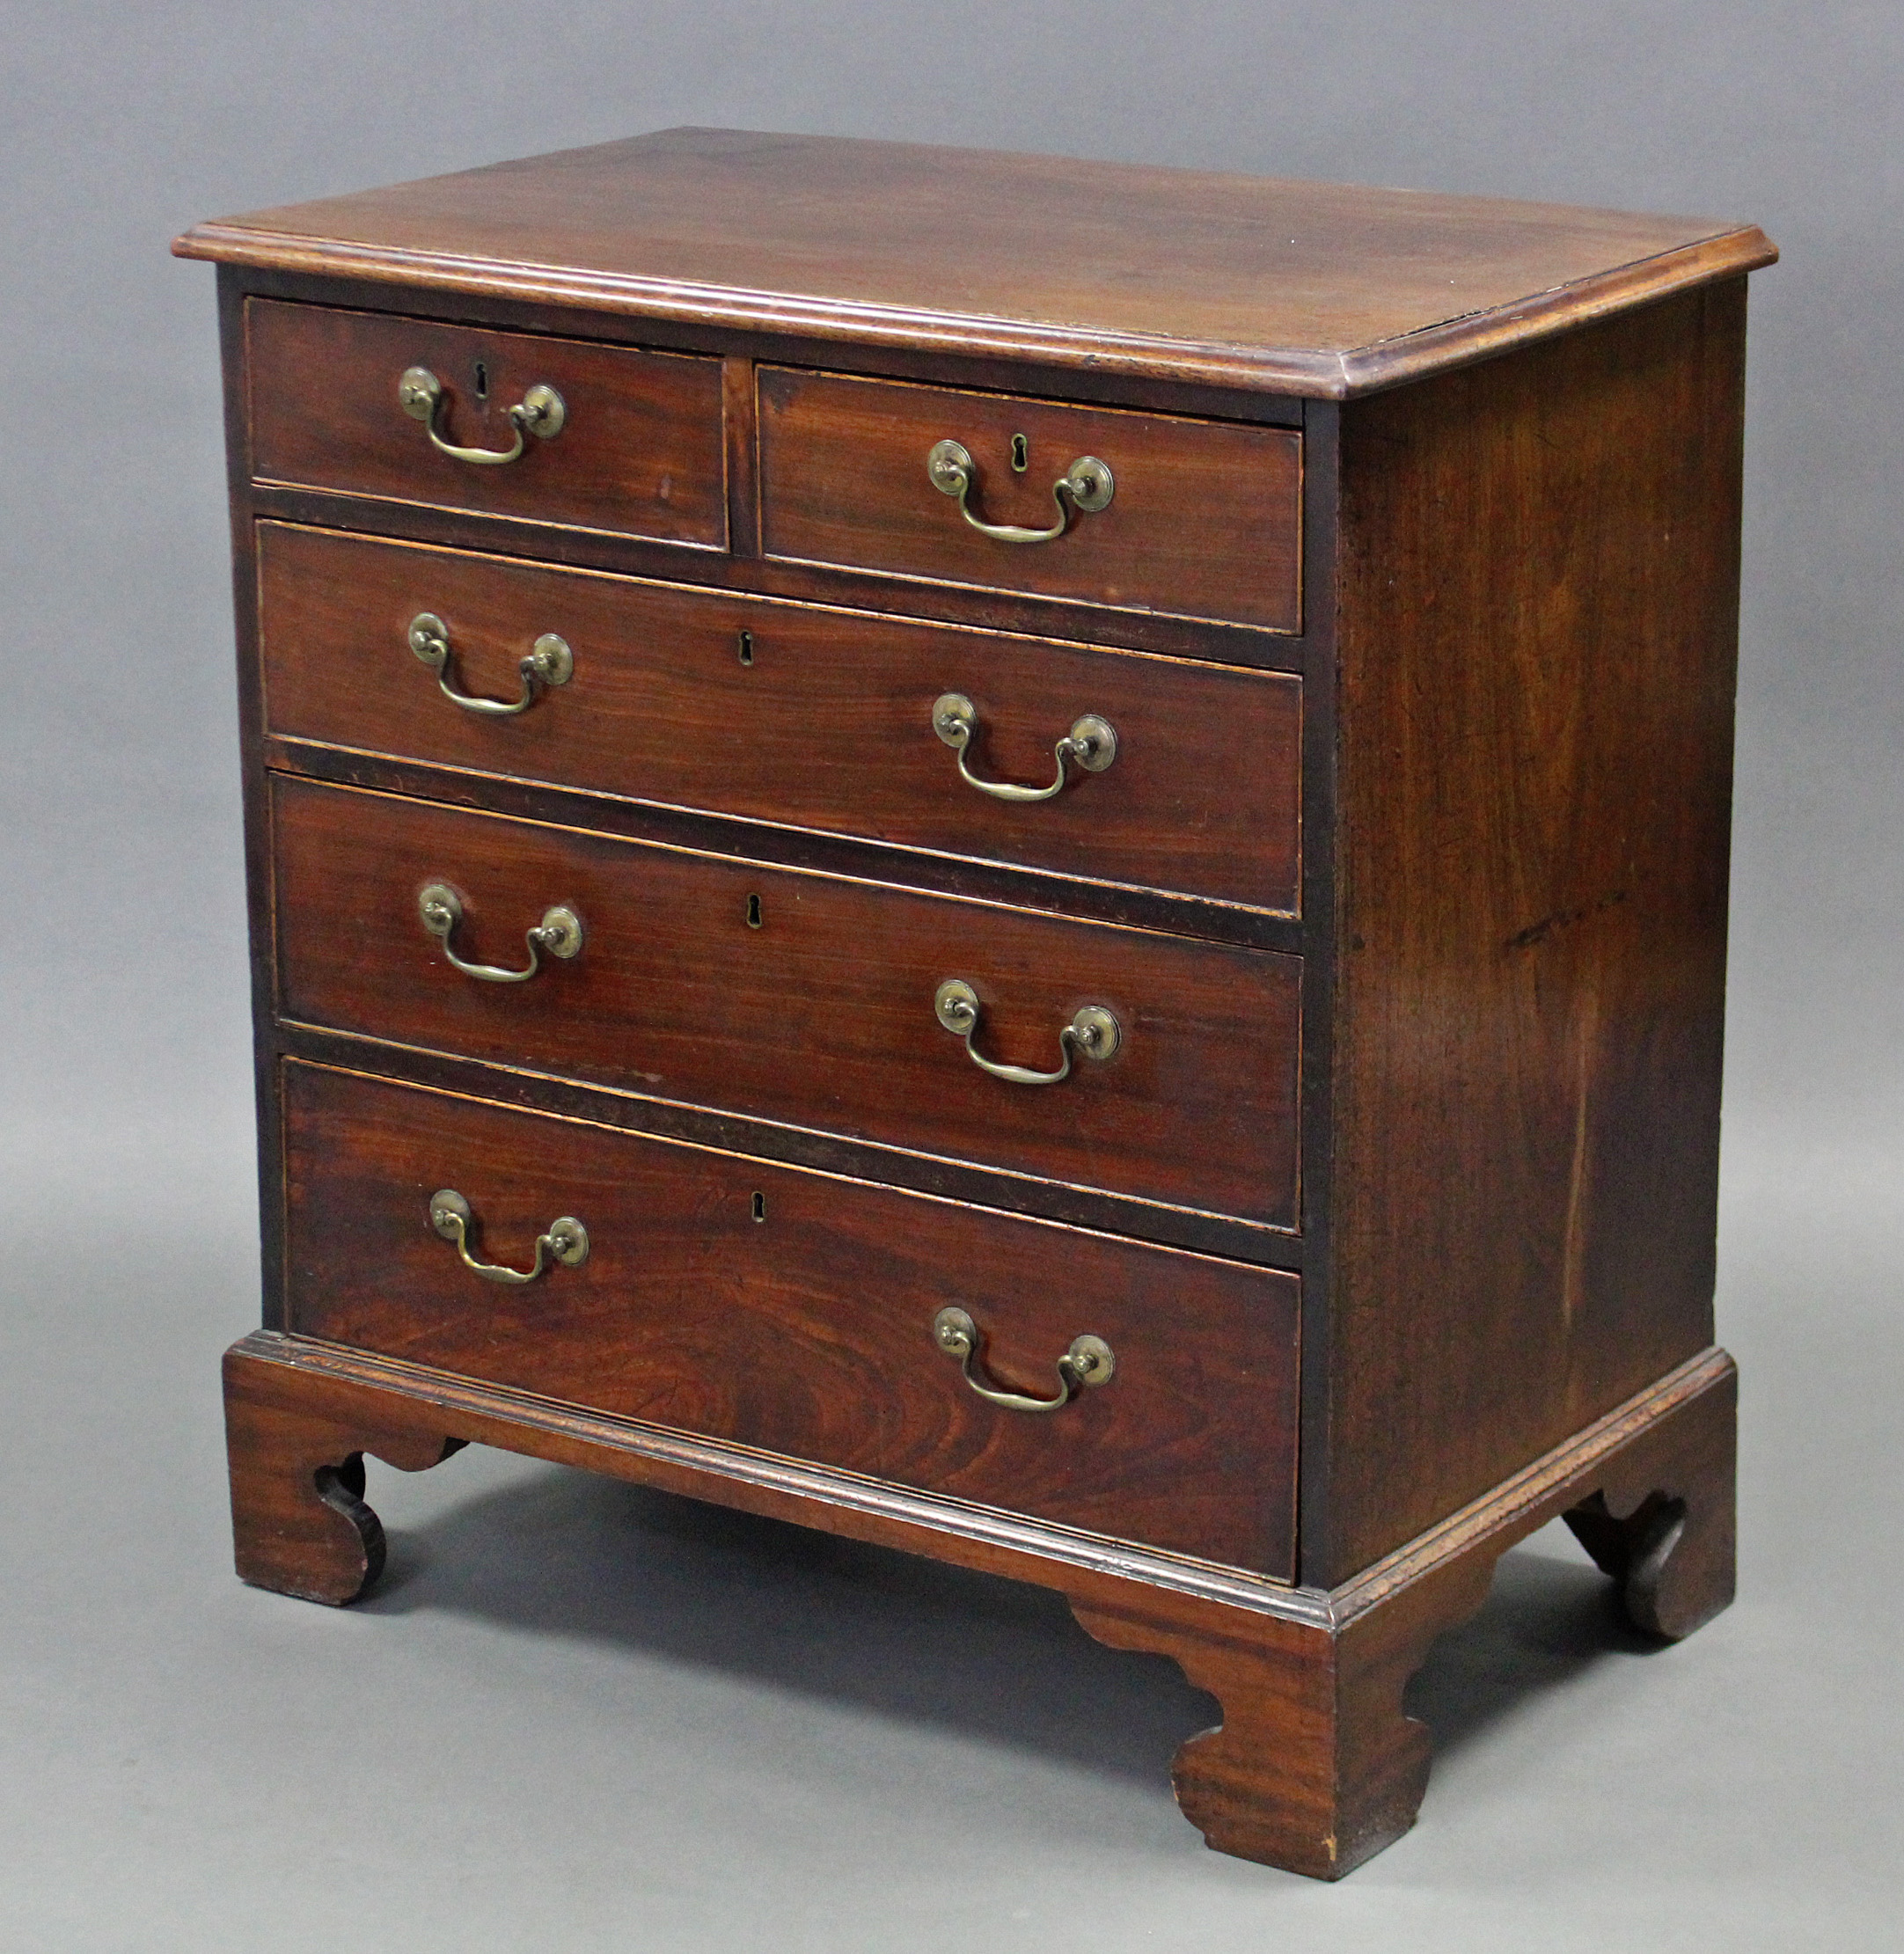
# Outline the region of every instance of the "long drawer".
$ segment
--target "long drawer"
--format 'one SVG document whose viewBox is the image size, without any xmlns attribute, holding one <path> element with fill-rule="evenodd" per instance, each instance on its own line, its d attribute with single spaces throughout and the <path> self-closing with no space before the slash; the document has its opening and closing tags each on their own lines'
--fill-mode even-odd
<svg viewBox="0 0 1904 1954">
<path fill-rule="evenodd" d="M 295 738 L 1044 870 L 1093 882 L 1185 893 L 1277 913 L 1294 912 L 1300 878 L 1300 681 L 1288 675 L 1239 670 L 528 563 L 266 522 L 258 527 L 260 631 L 268 728 Z M 970 702 L 971 728 L 962 749 L 948 743 L 934 709 L 948 696 Z M 1094 718 L 1110 730 L 1104 750 L 1055 752 L 1075 725 Z M 552 635 L 564 647 L 555 684 L 523 668 Z M 1062 788 L 1045 801 L 1019 801 L 974 787 L 964 772 L 991 785 Z"/>
<path fill-rule="evenodd" d="M 259 480 L 502 516 L 555 525 L 720 549 L 728 545 L 721 366 L 720 360 L 255 298 L 246 308 L 252 467 Z M 431 413 L 414 392 L 406 408 L 404 382 L 414 373 L 427 374 L 439 392 Z"/>
<path fill-rule="evenodd" d="M 1301 435 L 1290 429 L 1063 403 L 765 366 L 758 370 L 760 536 L 765 555 L 1119 609 L 1220 620 L 1293 633 L 1301 627 Z"/>
<path fill-rule="evenodd" d="M 1281 1228 L 1296 1224 L 1300 958 L 1051 916 L 280 777 L 274 781 L 279 1009 L 289 1019 Z M 466 976 L 450 959 L 502 970 L 529 967 L 526 937 L 554 909 L 569 911 L 576 926 L 556 929 L 570 957 L 538 946 L 537 975 L 516 984 Z M 1042 1087 L 985 1072 L 987 1064 L 1069 1076 Z"/>
<path fill-rule="evenodd" d="M 1290 1276 L 291 1061 L 283 1069 L 289 1199 L 284 1271 L 293 1330 L 626 1416 L 1290 1578 L 1292 1573 L 1299 1282 Z M 1050 1399 L 1065 1388 L 1057 1364 L 1082 1336 L 1109 1346 L 1109 1377 L 1041 1416 L 982 1399 L 934 1331 L 945 1306 L 963 1308 L 975 1329 L 974 1377 L 989 1389 Z M 489 1280 L 465 1265 L 464 1255 L 494 1268 L 542 1271 L 525 1284 Z M 446 1233 L 435 1223 L 448 1191 L 467 1213 Z M 551 1226 L 565 1218 L 582 1225 L 585 1260 L 575 1233 Z"/>
</svg>

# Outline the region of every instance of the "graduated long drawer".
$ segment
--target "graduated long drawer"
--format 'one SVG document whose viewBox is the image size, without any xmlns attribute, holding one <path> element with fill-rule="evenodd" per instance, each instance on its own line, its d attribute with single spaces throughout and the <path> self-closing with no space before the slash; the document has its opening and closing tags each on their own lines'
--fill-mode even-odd
<svg viewBox="0 0 1904 1954">
<path fill-rule="evenodd" d="M 1285 1229 L 1296 1220 L 1300 958 L 1003 907 L 281 777 L 274 781 L 279 1009 L 292 1020 Z M 449 957 L 500 970 L 529 967 L 526 937 L 554 907 L 578 918 L 582 947 L 567 960 L 539 950 L 538 975 L 517 984 L 465 976 Z M 939 1015 L 942 986 L 968 984 L 979 1014 L 969 1043 Z M 448 888 L 460 913 L 445 939 L 425 926 L 421 897 L 432 884 Z M 1069 1050 L 1069 1076 L 1043 1087 L 992 1076 L 973 1058 L 1036 1072 L 1058 1071 Z M 1110 1037 L 1065 1033 L 1113 1018 Z"/>
<path fill-rule="evenodd" d="M 1300 880 L 1300 680 L 1292 677 L 527 563 L 518 560 L 266 522 L 258 527 L 260 626 L 268 729 L 289 737 L 1047 871 L 1087 881 L 1183 893 L 1275 913 L 1294 913 Z M 965 771 L 989 786 L 1062 787 L 1046 801 L 1014 801 L 973 786 L 935 726 L 935 705 L 948 694 L 970 700 L 973 724 L 963 757 Z M 1116 745 L 1100 772 L 1054 750 L 1087 717 L 1110 727 Z M 524 677 L 524 663 L 550 633 L 561 639 L 572 667 L 554 686 Z M 446 655 L 433 668 L 411 648 L 417 618 L 435 619 Z"/>
<path fill-rule="evenodd" d="M 1293 1540 L 1299 1282 L 1291 1276 L 292 1061 L 285 1065 L 288 1310 L 293 1330 L 609 1411 L 1289 1577 Z M 1109 1380 L 1041 1414 L 985 1401 L 934 1337 L 934 1319 L 948 1304 L 965 1310 L 980 1339 L 974 1378 L 987 1388 L 1044 1400 L 1060 1394 L 1058 1360 L 1083 1335 L 1109 1348 Z M 582 1225 L 587 1258 L 571 1266 L 536 1242 L 564 1217 Z M 470 1211 L 460 1245 L 433 1225 L 433 1197 L 449 1190 Z M 490 1269 L 540 1271 L 526 1283 L 499 1282 L 466 1267 L 463 1253 Z"/>
</svg>

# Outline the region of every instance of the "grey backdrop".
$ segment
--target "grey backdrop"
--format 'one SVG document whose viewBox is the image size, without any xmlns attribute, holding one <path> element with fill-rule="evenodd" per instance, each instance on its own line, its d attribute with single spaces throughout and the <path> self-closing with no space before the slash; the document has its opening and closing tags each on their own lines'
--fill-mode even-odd
<svg viewBox="0 0 1904 1954">
<path fill-rule="evenodd" d="M 1874 0 L 1222 4 L 596 5 L 151 0 L 137 8 L 11 0 L 0 18 L 4 867 L 4 1575 L 0 1580 L 0 1948 L 27 1950 L 828 1950 L 1726 1949 L 1898 1945 L 1900 1694 L 1895 1673 L 1900 1150 L 1900 457 L 1904 455 L 1904 11 Z M 1786 254 L 1754 287 L 1720 1307 L 1722 1334 L 1745 1365 L 1741 1601 L 1681 1650 L 1652 1655 L 1610 1628 L 1595 1577 L 1551 1534 L 1509 1558 L 1486 1615 L 1440 1647 L 1419 1689 L 1441 1753 L 1418 1831 L 1336 1890 L 1206 1854 L 1163 1788 L 1168 1753 L 1210 1709 L 1166 1664 L 1095 1649 L 1051 1599 L 483 1453 L 412 1482 L 373 1467 L 395 1552 L 381 1599 L 342 1615 L 243 1590 L 228 1572 L 216 1359 L 256 1308 L 238 816 L 211 274 L 165 255 L 193 219 L 685 121 L 919 138 L 1708 214 L 1762 222 Z"/>
</svg>

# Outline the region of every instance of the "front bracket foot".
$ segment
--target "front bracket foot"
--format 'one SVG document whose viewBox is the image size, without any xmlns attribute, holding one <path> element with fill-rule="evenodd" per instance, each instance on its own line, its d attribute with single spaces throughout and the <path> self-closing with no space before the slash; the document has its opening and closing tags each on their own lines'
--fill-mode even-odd
<svg viewBox="0 0 1904 1954">
<path fill-rule="evenodd" d="M 409 1428 L 357 1423 L 321 1401 L 295 1371 L 249 1358 L 240 1348 L 228 1354 L 225 1365 L 226 1430 L 237 1572 L 248 1584 L 336 1606 L 355 1600 L 377 1577 L 385 1564 L 386 1545 L 381 1521 L 364 1500 L 366 1452 L 405 1470 L 425 1470 L 459 1449 L 464 1441 L 424 1426 Z"/>
</svg>

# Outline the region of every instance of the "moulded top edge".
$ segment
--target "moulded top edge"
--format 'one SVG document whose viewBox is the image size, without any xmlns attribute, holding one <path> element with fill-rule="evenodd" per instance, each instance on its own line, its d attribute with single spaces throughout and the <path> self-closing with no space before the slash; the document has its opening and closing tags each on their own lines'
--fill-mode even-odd
<svg viewBox="0 0 1904 1954">
<path fill-rule="evenodd" d="M 1773 262 L 1777 252 L 1756 227 L 1556 206 L 882 143 L 688 128 L 201 224 L 175 241 L 177 253 L 278 273 L 363 280 L 837 340 L 853 340 L 1327 399 L 1345 399 L 1496 353 L 1604 314 Z"/>
</svg>

